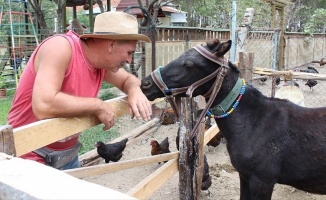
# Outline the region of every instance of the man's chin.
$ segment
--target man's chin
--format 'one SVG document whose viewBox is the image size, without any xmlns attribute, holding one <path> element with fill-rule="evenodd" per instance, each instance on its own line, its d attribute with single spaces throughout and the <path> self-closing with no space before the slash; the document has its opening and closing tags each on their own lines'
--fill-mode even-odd
<svg viewBox="0 0 326 200">
<path fill-rule="evenodd" d="M 109 70 L 113 73 L 117 73 L 118 72 L 120 68 L 112 68 Z"/>
</svg>

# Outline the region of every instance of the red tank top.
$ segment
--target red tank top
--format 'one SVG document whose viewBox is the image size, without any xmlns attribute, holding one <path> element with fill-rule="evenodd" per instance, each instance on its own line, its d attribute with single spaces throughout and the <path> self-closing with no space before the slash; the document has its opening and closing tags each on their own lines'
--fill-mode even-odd
<svg viewBox="0 0 326 200">
<path fill-rule="evenodd" d="M 52 36 L 53 37 L 61 36 L 66 38 L 70 42 L 72 49 L 72 55 L 71 60 L 63 81 L 61 91 L 65 93 L 82 97 L 97 97 L 99 91 L 104 77 L 105 71 L 104 69 L 96 69 L 92 67 L 86 58 L 81 42 L 78 35 L 72 31 L 67 32 L 69 33 Z M 14 128 L 16 128 L 38 121 L 32 110 L 32 91 L 35 79 L 36 73 L 34 66 L 34 62 L 35 56 L 41 45 L 51 37 L 43 41 L 35 50 L 31 56 L 21 76 L 17 90 L 13 100 L 11 108 L 8 115 L 8 123 Z M 74 137 L 71 137 L 64 140 L 53 143 L 47 146 L 49 148 L 55 150 L 64 150 L 73 147 L 77 142 L 79 134 Z"/>
</svg>

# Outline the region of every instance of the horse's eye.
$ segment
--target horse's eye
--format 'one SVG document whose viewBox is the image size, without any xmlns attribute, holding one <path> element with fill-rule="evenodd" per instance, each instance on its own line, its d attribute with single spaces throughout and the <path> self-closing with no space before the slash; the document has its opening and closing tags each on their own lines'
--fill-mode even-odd
<svg viewBox="0 0 326 200">
<path fill-rule="evenodd" d="M 193 67 L 194 66 L 193 62 L 189 61 L 186 61 L 185 64 L 187 67 Z"/>
</svg>

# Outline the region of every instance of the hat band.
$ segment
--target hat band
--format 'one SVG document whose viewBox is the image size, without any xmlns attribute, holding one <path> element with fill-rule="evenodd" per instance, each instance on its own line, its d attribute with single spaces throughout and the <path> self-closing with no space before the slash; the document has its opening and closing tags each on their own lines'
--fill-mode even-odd
<svg viewBox="0 0 326 200">
<path fill-rule="evenodd" d="M 94 32 L 94 34 L 117 34 L 119 33 L 111 32 Z"/>
</svg>

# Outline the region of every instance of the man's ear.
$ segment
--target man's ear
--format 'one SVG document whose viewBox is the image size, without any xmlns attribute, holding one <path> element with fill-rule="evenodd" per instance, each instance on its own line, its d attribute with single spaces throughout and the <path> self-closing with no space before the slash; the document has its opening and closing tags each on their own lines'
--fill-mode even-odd
<svg viewBox="0 0 326 200">
<path fill-rule="evenodd" d="M 111 52 L 112 52 L 113 46 L 115 42 L 115 40 L 108 40 L 108 51 Z"/>
</svg>

